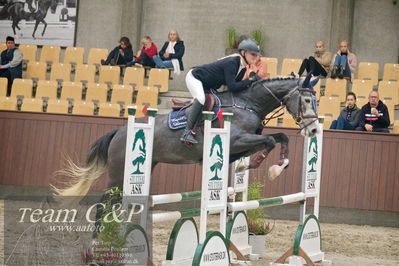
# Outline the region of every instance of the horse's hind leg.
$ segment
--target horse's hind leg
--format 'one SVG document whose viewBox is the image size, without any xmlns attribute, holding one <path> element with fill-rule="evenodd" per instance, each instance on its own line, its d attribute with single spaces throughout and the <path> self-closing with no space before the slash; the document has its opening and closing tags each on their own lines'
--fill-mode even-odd
<svg viewBox="0 0 399 266">
<path fill-rule="evenodd" d="M 47 24 L 44 20 L 40 21 L 44 24 L 44 28 L 42 32 L 42 36 L 44 36 L 45 30 L 46 32 Z"/>
<path fill-rule="evenodd" d="M 37 20 L 36 21 L 35 26 L 33 31 L 32 36 L 35 40 L 36 39 L 35 36 L 36 31 L 39 23 L 41 21 Z"/>
</svg>

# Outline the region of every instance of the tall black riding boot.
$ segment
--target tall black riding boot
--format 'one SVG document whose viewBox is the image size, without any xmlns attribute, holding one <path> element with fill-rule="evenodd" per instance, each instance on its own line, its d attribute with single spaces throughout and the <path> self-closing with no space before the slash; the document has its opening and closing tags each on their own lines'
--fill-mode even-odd
<svg viewBox="0 0 399 266">
<path fill-rule="evenodd" d="M 187 118 L 187 123 L 186 127 L 183 132 L 183 133 L 180 138 L 181 141 L 185 143 L 190 143 L 194 144 L 198 143 L 193 134 L 192 131 L 198 119 L 202 112 L 202 108 L 203 106 L 199 101 L 195 100 L 192 105 L 192 106 L 189 111 Z"/>
</svg>

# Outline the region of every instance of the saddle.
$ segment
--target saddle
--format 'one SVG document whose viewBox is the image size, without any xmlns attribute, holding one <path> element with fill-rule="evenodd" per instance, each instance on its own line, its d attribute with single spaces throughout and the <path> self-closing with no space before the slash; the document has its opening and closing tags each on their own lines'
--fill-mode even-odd
<svg viewBox="0 0 399 266">
<path fill-rule="evenodd" d="M 177 99 L 172 98 L 172 109 L 176 111 L 176 110 L 180 110 L 185 109 L 191 106 L 192 105 L 192 101 L 190 100 L 188 101 L 184 101 Z M 216 96 L 210 93 L 205 95 L 205 103 L 203 109 L 205 111 L 212 111 L 215 105 L 216 101 Z"/>
</svg>

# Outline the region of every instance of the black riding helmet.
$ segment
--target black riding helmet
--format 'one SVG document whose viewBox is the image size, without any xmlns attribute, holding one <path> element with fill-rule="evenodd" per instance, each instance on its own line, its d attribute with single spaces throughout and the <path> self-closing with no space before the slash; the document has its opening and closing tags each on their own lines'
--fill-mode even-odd
<svg viewBox="0 0 399 266">
<path fill-rule="evenodd" d="M 241 42 L 238 47 L 238 50 L 239 52 L 243 51 L 247 51 L 251 53 L 255 54 L 259 56 L 262 56 L 259 49 L 258 45 L 255 40 L 250 39 L 246 39 L 242 41 Z"/>
</svg>

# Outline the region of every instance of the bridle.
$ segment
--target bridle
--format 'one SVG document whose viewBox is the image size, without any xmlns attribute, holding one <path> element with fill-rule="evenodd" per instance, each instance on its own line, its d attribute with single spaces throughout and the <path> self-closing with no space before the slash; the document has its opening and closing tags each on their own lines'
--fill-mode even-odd
<svg viewBox="0 0 399 266">
<path fill-rule="evenodd" d="M 315 95 L 315 91 L 311 89 L 305 88 L 300 88 L 298 85 L 280 100 L 263 82 L 263 87 L 270 93 L 275 100 L 279 102 L 280 106 L 280 108 L 276 113 L 287 106 L 286 104 L 291 97 L 292 97 L 295 92 L 299 92 L 298 103 L 298 109 L 296 113 L 291 113 L 291 112 L 287 107 L 288 112 L 292 114 L 296 123 L 300 128 L 300 130 L 304 129 L 311 125 L 313 123 L 319 120 L 317 115 L 306 115 L 303 113 L 302 106 L 302 97 L 303 97 L 302 93 L 304 92 L 308 92 L 312 94 L 313 95 Z M 280 115 L 276 116 L 271 116 L 270 118 L 266 119 L 267 121 L 263 124 L 265 125 L 269 121 L 274 118 L 276 118 L 282 115 L 281 113 Z M 315 113 L 317 112 L 317 106 L 315 102 L 312 102 Z M 313 117 L 313 120 L 306 124 L 304 123 L 304 119 L 312 119 Z"/>
</svg>

